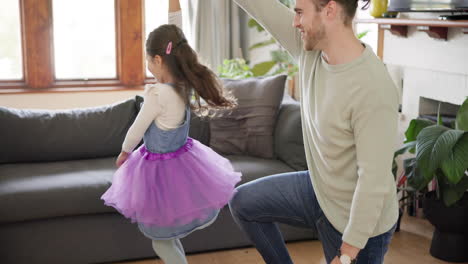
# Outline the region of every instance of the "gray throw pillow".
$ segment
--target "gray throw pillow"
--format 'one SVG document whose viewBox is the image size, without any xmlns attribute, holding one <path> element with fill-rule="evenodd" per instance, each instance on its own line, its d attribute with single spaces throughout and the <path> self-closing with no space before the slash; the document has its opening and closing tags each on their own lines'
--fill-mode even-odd
<svg viewBox="0 0 468 264">
<path fill-rule="evenodd" d="M 196 116 L 196 114 L 192 112 L 191 115 L 191 120 L 189 132 L 189 136 L 199 141 L 205 145 L 209 145 L 210 133 L 210 127 L 208 118 L 203 118 Z"/>
<path fill-rule="evenodd" d="M 231 91 L 238 100 L 238 107 L 233 110 L 222 113 L 222 116 L 212 119 L 210 123 L 210 146 L 216 151 L 223 154 L 240 154 L 254 156 L 264 158 L 274 158 L 273 134 L 280 104 L 284 95 L 286 76 L 284 75 L 259 78 L 252 78 L 240 80 L 223 79 L 224 85 L 227 90 Z"/>
<path fill-rule="evenodd" d="M 0 163 L 54 161 L 93 158 L 118 155 L 127 131 L 137 115 L 137 108 L 136 99 L 132 98 L 128 100 L 114 104 L 100 107 L 65 110 L 25 110 L 0 107 L 0 123 L 3 127 L 0 131 Z"/>
<path fill-rule="evenodd" d="M 285 98 L 282 103 L 275 130 L 275 149 L 276 157 L 284 162 L 292 168 L 298 171 L 307 170 L 307 164 L 305 156 L 305 152 L 303 138 L 301 120 L 300 104 L 288 95 Z"/>
</svg>

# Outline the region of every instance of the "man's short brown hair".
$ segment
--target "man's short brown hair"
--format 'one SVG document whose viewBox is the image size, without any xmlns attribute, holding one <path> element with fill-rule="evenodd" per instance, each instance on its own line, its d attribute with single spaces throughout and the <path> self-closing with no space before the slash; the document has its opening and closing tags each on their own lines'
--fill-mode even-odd
<svg viewBox="0 0 468 264">
<path fill-rule="evenodd" d="M 313 1 L 315 5 L 317 10 L 320 11 L 331 1 L 335 1 L 343 7 L 344 14 L 344 21 L 345 25 L 349 25 L 353 19 L 356 13 L 356 10 L 358 6 L 358 1 L 360 0 L 311 0 Z M 366 3 L 365 4 L 363 8 L 364 9 L 365 9 L 369 6 L 370 2 L 370 0 L 361 0 Z"/>
</svg>

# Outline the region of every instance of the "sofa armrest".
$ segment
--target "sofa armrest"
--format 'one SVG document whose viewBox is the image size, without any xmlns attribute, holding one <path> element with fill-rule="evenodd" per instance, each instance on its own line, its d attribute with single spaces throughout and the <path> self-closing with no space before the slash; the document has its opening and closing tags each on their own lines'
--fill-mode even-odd
<svg viewBox="0 0 468 264">
<path fill-rule="evenodd" d="M 281 105 L 274 133 L 274 147 L 277 158 L 284 162 L 292 168 L 296 170 L 307 170 L 307 164 L 305 156 L 303 137 L 302 131 L 300 106 L 298 102 L 290 98 L 285 98 Z"/>
</svg>

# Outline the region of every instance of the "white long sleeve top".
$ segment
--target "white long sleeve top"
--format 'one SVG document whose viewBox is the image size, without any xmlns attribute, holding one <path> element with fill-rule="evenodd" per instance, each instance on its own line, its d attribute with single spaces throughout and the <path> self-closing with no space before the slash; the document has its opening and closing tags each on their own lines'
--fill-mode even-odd
<svg viewBox="0 0 468 264">
<path fill-rule="evenodd" d="M 133 151 L 134 149 L 142 139 L 146 131 L 153 121 L 160 129 L 166 130 L 170 130 L 178 127 L 184 121 L 185 115 L 186 105 L 182 97 L 178 95 L 173 87 L 168 84 L 158 83 L 156 84 L 149 84 L 145 86 L 144 95 L 144 102 L 134 122 L 128 131 L 122 146 L 122 151 L 129 153 Z M 169 23 L 182 27 L 182 16 L 181 11 L 169 13 Z"/>
</svg>

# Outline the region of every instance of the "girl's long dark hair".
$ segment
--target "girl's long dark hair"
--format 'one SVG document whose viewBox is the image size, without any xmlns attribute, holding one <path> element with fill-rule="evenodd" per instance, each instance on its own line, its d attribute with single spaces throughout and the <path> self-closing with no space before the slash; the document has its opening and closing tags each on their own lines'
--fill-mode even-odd
<svg viewBox="0 0 468 264">
<path fill-rule="evenodd" d="M 181 96 L 197 115 L 202 116 L 212 115 L 213 111 L 224 109 L 233 109 L 237 104 L 236 99 L 224 89 L 221 81 L 217 78 L 216 74 L 207 67 L 201 64 L 196 53 L 189 45 L 181 29 L 175 25 L 167 24 L 159 27 L 150 33 L 146 42 L 146 51 L 149 56 L 153 57 L 157 55 L 161 56 L 164 63 L 172 75 L 178 81 L 175 85 L 176 92 Z M 166 50 L 170 41 L 172 44 L 172 49 L 170 54 L 166 54 Z M 205 102 L 203 105 L 201 101 L 201 97 Z"/>
</svg>

